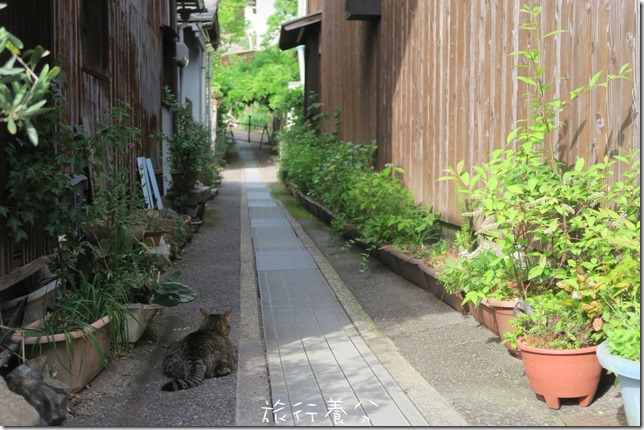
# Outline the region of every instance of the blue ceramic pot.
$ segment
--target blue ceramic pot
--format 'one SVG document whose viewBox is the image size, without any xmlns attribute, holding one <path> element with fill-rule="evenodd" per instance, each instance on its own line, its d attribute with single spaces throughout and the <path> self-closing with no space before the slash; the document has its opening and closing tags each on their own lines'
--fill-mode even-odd
<svg viewBox="0 0 644 430">
<path fill-rule="evenodd" d="M 640 426 L 640 363 L 636 361 L 630 360 L 610 353 L 607 343 L 603 342 L 597 349 L 597 356 L 600 363 L 604 368 L 616 374 L 620 384 L 626 417 L 629 426 Z"/>
</svg>

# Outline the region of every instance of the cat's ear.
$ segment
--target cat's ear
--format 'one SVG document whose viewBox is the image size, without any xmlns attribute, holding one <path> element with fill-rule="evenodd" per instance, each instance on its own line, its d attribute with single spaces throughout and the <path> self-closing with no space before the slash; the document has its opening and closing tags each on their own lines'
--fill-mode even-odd
<svg viewBox="0 0 644 430">
<path fill-rule="evenodd" d="M 199 309 L 199 310 L 203 317 L 206 318 L 209 316 L 209 312 L 206 310 L 202 308 Z"/>
<path fill-rule="evenodd" d="M 226 311 L 223 315 L 224 318 L 229 321 L 233 310 L 231 309 L 230 309 Z"/>
</svg>

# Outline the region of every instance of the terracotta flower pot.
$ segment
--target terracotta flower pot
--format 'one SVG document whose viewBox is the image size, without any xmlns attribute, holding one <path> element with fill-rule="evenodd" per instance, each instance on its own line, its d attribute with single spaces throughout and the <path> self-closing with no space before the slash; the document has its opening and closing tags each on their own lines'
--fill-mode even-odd
<svg viewBox="0 0 644 430">
<path fill-rule="evenodd" d="M 22 331 L 16 331 L 11 338 L 12 342 L 19 343 L 24 342 L 27 358 L 42 355 L 47 355 L 47 362 L 51 369 L 56 371 L 56 378 L 70 387 L 71 392 L 79 391 L 95 378 L 104 368 L 105 359 L 101 360 L 101 356 L 106 359 L 111 343 L 109 317 L 106 316 L 88 326 L 85 330 L 74 331 L 68 334 L 72 339 L 72 351 L 68 354 L 64 333 L 59 334 L 25 337 Z M 42 319 L 30 324 L 27 328 L 35 329 L 42 326 Z M 88 334 L 92 333 L 95 343 Z"/>
<path fill-rule="evenodd" d="M 537 348 L 525 345 L 525 341 L 522 337 L 517 342 L 521 352 L 526 374 L 532 388 L 538 397 L 542 398 L 551 409 L 559 409 L 561 398 L 578 398 L 580 406 L 587 407 L 592 403 L 600 380 L 602 368 L 596 354 L 597 346 L 568 350 L 556 350 Z"/>
<path fill-rule="evenodd" d="M 145 231 L 143 235 L 144 241 L 147 244 L 151 246 L 158 246 L 161 244 L 161 240 L 163 236 L 164 232 L 163 230 L 157 230 L 153 231 Z"/>
<path fill-rule="evenodd" d="M 509 301 L 503 300 L 499 300 L 492 298 L 488 298 L 487 301 L 488 305 L 492 307 L 494 310 L 498 336 L 499 335 L 504 346 L 515 356 L 520 357 L 520 351 L 511 347 L 511 342 L 503 342 L 504 334 L 506 332 L 513 333 L 515 329 L 508 323 L 513 316 L 513 309 L 517 302 L 516 300 Z"/>
</svg>

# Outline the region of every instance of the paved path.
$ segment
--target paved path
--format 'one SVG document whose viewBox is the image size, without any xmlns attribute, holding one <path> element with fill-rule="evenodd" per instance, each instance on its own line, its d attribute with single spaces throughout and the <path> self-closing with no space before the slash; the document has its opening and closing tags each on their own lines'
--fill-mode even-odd
<svg viewBox="0 0 644 430">
<path fill-rule="evenodd" d="M 271 389 L 271 405 L 267 401 L 265 413 L 279 425 L 328 425 L 427 426 L 427 422 L 358 334 L 309 252 L 295 233 L 282 209 L 272 198 L 261 176 L 252 152 L 244 143 L 238 143 L 244 166 L 245 186 L 260 294 L 261 309 Z"/>
</svg>

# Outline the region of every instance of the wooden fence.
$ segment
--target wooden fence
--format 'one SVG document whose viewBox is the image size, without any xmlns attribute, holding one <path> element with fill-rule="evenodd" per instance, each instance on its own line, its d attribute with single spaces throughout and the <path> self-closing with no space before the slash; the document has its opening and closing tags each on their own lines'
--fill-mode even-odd
<svg viewBox="0 0 644 430">
<path fill-rule="evenodd" d="M 373 21 L 348 21 L 344 19 L 344 0 L 309 0 L 309 13 L 323 10 L 320 45 L 320 100 L 330 114 L 336 106 L 342 110 L 342 139 L 354 141 L 378 140 L 378 165 L 391 162 L 405 169 L 404 181 L 417 200 L 442 213 L 441 220 L 460 225 L 460 211 L 454 185 L 437 179 L 444 174 L 444 169 L 464 159 L 466 167 L 485 162 L 491 151 L 504 145 L 507 134 L 518 120 L 527 116 L 522 94 L 526 93 L 526 85 L 516 80 L 518 57 L 509 54 L 532 43 L 519 25 L 528 17 L 518 11 L 523 2 L 516 0 L 382 0 L 380 19 Z M 557 148 L 560 159 L 570 162 L 583 155 L 588 163 L 600 161 L 607 155 L 626 152 L 639 146 L 640 33 L 639 3 L 635 1 L 587 0 L 542 0 L 541 24 L 544 34 L 560 28 L 567 32 L 548 38 L 541 56 L 547 79 L 561 77 L 548 93 L 548 97 L 566 99 L 570 91 L 586 84 L 595 73 L 616 74 L 622 65 L 629 63 L 633 69 L 633 81 L 619 80 L 576 101 L 571 110 L 561 116 Z"/>
</svg>

